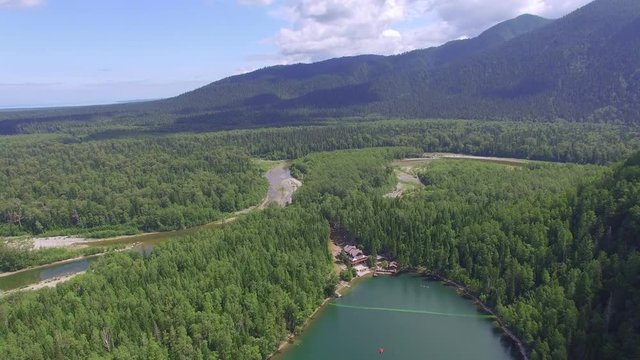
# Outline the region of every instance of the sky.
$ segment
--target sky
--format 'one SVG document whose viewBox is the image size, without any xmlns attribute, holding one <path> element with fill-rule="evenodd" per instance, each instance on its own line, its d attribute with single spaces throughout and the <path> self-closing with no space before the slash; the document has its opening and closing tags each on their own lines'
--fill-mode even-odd
<svg viewBox="0 0 640 360">
<path fill-rule="evenodd" d="M 367 54 L 389 55 L 442 44 L 451 40 L 476 36 L 486 28 L 524 13 L 529 13 L 551 18 L 558 18 L 586 4 L 591 0 L 0 0 L 0 108 L 42 106 L 100 104 L 174 96 L 226 77 L 273 65 L 318 61 L 334 57 Z"/>
</svg>

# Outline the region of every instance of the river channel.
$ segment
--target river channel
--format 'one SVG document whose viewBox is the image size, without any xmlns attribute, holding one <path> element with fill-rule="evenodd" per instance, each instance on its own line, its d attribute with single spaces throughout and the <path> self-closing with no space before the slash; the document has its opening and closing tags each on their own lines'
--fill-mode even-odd
<svg viewBox="0 0 640 360">
<path fill-rule="evenodd" d="M 85 271 L 92 262 L 96 261 L 98 257 L 90 257 L 48 265 L 14 273 L 6 276 L 0 276 L 0 292 L 17 289 L 40 282 Z M 233 219 L 229 219 L 187 229 L 167 232 L 152 233 L 101 240 L 88 241 L 81 244 L 91 246 L 108 246 L 119 245 L 132 246 L 132 251 L 148 253 L 158 244 L 179 236 L 185 236 L 201 230 L 221 226 Z M 269 185 L 267 195 L 262 203 L 255 207 L 238 212 L 236 215 L 240 215 L 273 203 L 283 206 L 291 202 L 292 195 L 299 185 L 291 176 L 289 168 L 284 164 L 278 164 L 269 170 L 265 175 Z"/>
</svg>

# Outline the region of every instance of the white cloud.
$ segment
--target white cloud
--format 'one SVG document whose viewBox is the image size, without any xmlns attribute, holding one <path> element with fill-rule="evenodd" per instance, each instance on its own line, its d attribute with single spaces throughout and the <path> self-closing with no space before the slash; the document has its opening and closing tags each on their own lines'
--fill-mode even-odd
<svg viewBox="0 0 640 360">
<path fill-rule="evenodd" d="M 396 30 L 392 29 L 386 29 L 388 30 L 384 30 L 381 35 L 384 37 L 389 38 L 401 38 L 402 36 L 400 32 Z"/>
<path fill-rule="evenodd" d="M 530 13 L 553 18 L 561 16 L 589 2 L 589 0 L 384 0 L 284 0 L 284 5 L 272 14 L 287 21 L 288 25 L 280 29 L 274 40 L 285 63 L 315 61 L 332 57 L 369 53 L 382 54 L 395 54 L 419 48 L 424 48 L 441 44 L 449 40 L 473 36 L 497 23 L 517 16 L 524 13 Z"/>
<path fill-rule="evenodd" d="M 44 0 L 0 0 L 0 9 L 7 8 L 27 8 L 36 7 L 42 5 L 44 2 Z"/>
<path fill-rule="evenodd" d="M 392 25 L 405 19 L 406 0 L 388 0 L 382 1 L 360 0 L 301 0 L 286 7 L 283 12 L 291 23 L 290 27 L 282 28 L 276 38 L 276 43 L 280 47 L 282 54 L 294 61 L 303 61 L 316 60 L 328 57 L 350 55 L 360 53 L 393 53 L 404 50 L 403 37 L 400 31 L 394 29 Z"/>
</svg>

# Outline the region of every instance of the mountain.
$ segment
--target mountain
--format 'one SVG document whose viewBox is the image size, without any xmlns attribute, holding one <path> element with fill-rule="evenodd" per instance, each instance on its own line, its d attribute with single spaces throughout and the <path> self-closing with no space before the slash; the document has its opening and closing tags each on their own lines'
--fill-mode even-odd
<svg viewBox="0 0 640 360">
<path fill-rule="evenodd" d="M 416 60 L 420 59 L 433 68 L 461 60 L 478 53 L 493 48 L 521 35 L 528 33 L 552 22 L 552 20 L 533 15 L 525 14 L 514 19 L 503 22 L 488 29 L 475 38 L 462 40 L 457 40 L 449 42 L 441 46 L 417 51 L 394 57 L 402 64 L 408 61 Z"/>
<path fill-rule="evenodd" d="M 384 106 L 389 100 L 393 100 L 393 94 L 402 94 L 411 91 L 410 78 L 414 76 L 414 72 L 434 72 L 447 65 L 493 49 L 510 40 L 549 24 L 551 20 L 531 15 L 524 15 L 499 24 L 487 30 L 475 38 L 450 42 L 438 47 L 419 50 L 395 56 L 385 56 L 367 55 L 332 59 L 316 63 L 269 67 L 250 73 L 227 78 L 171 99 L 162 101 L 157 104 L 186 115 L 178 119 L 179 123 L 195 126 L 199 123 L 208 124 L 213 121 L 219 126 L 232 126 L 242 122 L 266 125 L 274 123 L 299 122 L 301 117 L 310 118 L 353 116 L 379 112 L 378 107 L 368 108 L 372 105 Z M 405 115 L 384 110 L 384 115 L 391 116 Z M 398 89 L 390 95 L 385 93 L 392 85 Z"/>
<path fill-rule="evenodd" d="M 96 118 L 115 118 L 116 122 L 136 118 L 150 119 L 144 125 L 154 124 L 155 118 L 163 118 L 154 125 L 162 131 L 208 130 L 310 123 L 339 118 L 450 118 L 552 121 L 559 120 L 640 124 L 640 0 L 597 0 L 564 17 L 553 21 L 530 15 L 523 15 L 490 28 L 475 38 L 450 42 L 441 46 L 390 56 L 367 55 L 332 59 L 316 63 L 269 67 L 245 74 L 227 78 L 173 98 L 143 103 L 49 111 L 0 114 L 0 133 L 16 133 L 26 124 L 68 121 L 91 121 Z"/>
<path fill-rule="evenodd" d="M 494 26 L 473 39 L 453 41 L 442 46 L 423 50 L 418 50 L 398 56 L 385 56 L 367 55 L 332 59 L 316 63 L 270 67 L 246 74 L 230 77 L 163 102 L 178 105 L 191 104 L 195 107 L 206 108 L 232 106 L 236 104 L 255 106 L 271 104 L 280 100 L 288 101 L 288 106 L 292 106 L 310 103 L 309 94 L 326 91 L 337 92 L 335 97 L 345 105 L 361 102 L 356 93 L 350 94 L 349 100 L 344 98 L 339 90 L 373 81 L 385 75 L 392 75 L 407 65 L 431 69 L 468 57 L 501 44 L 513 38 L 538 28 L 552 21 L 532 15 L 524 15 Z"/>
<path fill-rule="evenodd" d="M 494 50 L 438 71 L 425 83 L 421 84 L 424 91 L 415 95 L 421 100 L 426 100 L 418 113 L 440 116 L 533 118 L 602 121 L 637 121 L 640 114 L 640 36 L 640 2 L 633 0 L 598 0 L 536 31 L 526 34 L 504 44 Z M 456 109 L 451 108 L 451 97 L 466 106 Z"/>
<path fill-rule="evenodd" d="M 539 28 L 552 21 L 534 15 L 523 15 L 517 18 L 498 24 L 472 39 L 452 41 L 440 47 L 418 50 L 395 56 L 366 55 L 333 59 L 311 64 L 299 64 L 284 66 L 273 66 L 242 75 L 233 76 L 170 99 L 141 103 L 71 108 L 63 108 L 0 113 L 0 134 L 9 134 L 21 132 L 23 127 L 32 125 L 43 126 L 47 129 L 56 127 L 41 124 L 54 124 L 65 121 L 84 122 L 107 117 L 117 118 L 129 114 L 134 117 L 146 117 L 157 113 L 168 114 L 174 121 L 167 131 L 194 130 L 213 130 L 231 128 L 307 122 L 328 117 L 359 116 L 369 111 L 362 106 L 382 102 L 382 94 L 371 90 L 374 84 L 385 89 L 385 79 L 397 77 L 414 69 L 430 71 L 496 47 L 516 37 Z"/>
<path fill-rule="evenodd" d="M 247 121 L 257 124 L 279 123 L 311 118 L 350 116 L 425 117 L 482 119 L 547 120 L 564 119 L 578 121 L 637 123 L 640 118 L 640 49 L 640 0 L 597 0 L 560 19 L 552 21 L 529 15 L 524 15 L 495 26 L 473 39 L 454 41 L 439 47 L 415 51 L 396 56 L 363 56 L 335 59 L 313 64 L 271 67 L 248 74 L 228 78 L 163 102 L 169 108 L 187 110 L 198 114 L 184 117 L 179 121 L 225 124 Z"/>
</svg>

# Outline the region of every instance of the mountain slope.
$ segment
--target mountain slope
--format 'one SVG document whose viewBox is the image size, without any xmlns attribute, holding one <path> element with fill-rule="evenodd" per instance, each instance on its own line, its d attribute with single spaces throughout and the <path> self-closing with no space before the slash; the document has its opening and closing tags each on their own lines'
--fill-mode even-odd
<svg viewBox="0 0 640 360">
<path fill-rule="evenodd" d="M 317 119 L 346 116 L 419 117 L 485 119 L 548 120 L 563 119 L 584 121 L 636 123 L 640 117 L 640 27 L 640 2 L 633 0 L 598 0 L 556 21 L 525 15 L 493 27 L 474 39 L 454 41 L 441 46 L 389 57 L 367 56 L 334 59 L 314 64 L 302 64 L 269 68 L 223 80 L 163 102 L 170 109 L 186 109 L 192 114 L 180 120 L 184 124 L 195 122 L 231 126 L 243 123 L 264 124 L 298 122 L 302 119 Z"/>
<path fill-rule="evenodd" d="M 513 19 L 502 22 L 485 31 L 475 38 L 471 39 L 451 41 L 439 47 L 415 51 L 416 55 L 427 57 L 431 60 L 431 64 L 436 67 L 464 59 L 475 54 L 498 46 L 509 40 L 537 29 L 552 22 L 552 20 L 547 19 L 537 16 L 526 14 Z M 399 59 L 403 59 L 400 55 Z"/>
<path fill-rule="evenodd" d="M 41 123 L 68 121 L 85 122 L 108 118 L 121 123 L 141 118 L 142 126 L 151 126 L 162 131 L 199 131 L 309 123 L 347 117 L 400 118 L 448 118 L 552 121 L 559 120 L 640 124 L 640 0 L 597 0 L 554 22 L 528 14 L 494 26 L 473 39 L 453 41 L 438 47 L 414 51 L 396 56 L 367 55 L 333 59 L 316 63 L 269 67 L 246 74 L 230 77 L 173 98 L 145 103 L 18 113 L 0 113 L 0 134 L 16 133 L 33 123 L 41 129 L 55 128 Z"/>
<path fill-rule="evenodd" d="M 359 105 L 382 100 L 377 93 L 367 93 L 368 86 L 390 76 L 394 76 L 408 69 L 432 70 L 455 61 L 461 60 L 490 49 L 516 37 L 548 24 L 550 20 L 531 15 L 524 15 L 494 26 L 473 39 L 453 41 L 439 47 L 419 50 L 396 56 L 386 56 L 366 55 L 333 59 L 311 64 L 300 64 L 270 67 L 250 73 L 224 79 L 171 99 L 160 102 L 170 107 L 185 107 L 190 110 L 201 109 L 213 109 L 225 111 L 235 107 L 259 109 L 268 106 L 285 109 L 312 107 L 329 108 Z"/>
<path fill-rule="evenodd" d="M 434 74 L 420 97 L 430 99 L 432 108 L 443 108 L 442 115 L 472 117 L 482 111 L 481 116 L 530 117 L 600 120 L 621 120 L 632 121 L 637 118 L 638 110 L 638 82 L 640 67 L 639 37 L 640 2 L 633 0 L 598 0 L 539 30 L 522 36 L 503 45 L 491 52 L 445 69 Z M 468 110 L 458 111 L 448 108 L 450 96 L 455 96 L 457 100 L 469 103 Z M 428 104 L 422 110 L 426 113 L 430 112 Z"/>
</svg>

